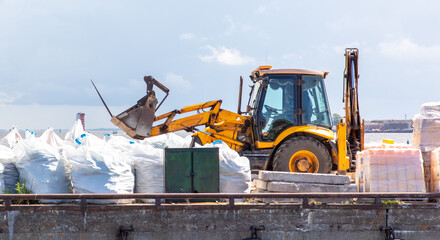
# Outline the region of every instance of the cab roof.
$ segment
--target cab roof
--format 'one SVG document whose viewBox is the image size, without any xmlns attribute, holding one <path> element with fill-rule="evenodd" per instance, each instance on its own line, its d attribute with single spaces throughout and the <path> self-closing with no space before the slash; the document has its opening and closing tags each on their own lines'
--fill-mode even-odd
<svg viewBox="0 0 440 240">
<path fill-rule="evenodd" d="M 251 73 L 252 78 L 253 77 L 257 77 L 262 76 L 269 74 L 275 74 L 273 75 L 280 74 L 294 74 L 313 75 L 319 75 L 323 77 L 324 79 L 328 74 L 329 72 L 324 71 L 320 71 L 301 69 L 272 69 L 272 66 L 260 66 Z"/>
</svg>

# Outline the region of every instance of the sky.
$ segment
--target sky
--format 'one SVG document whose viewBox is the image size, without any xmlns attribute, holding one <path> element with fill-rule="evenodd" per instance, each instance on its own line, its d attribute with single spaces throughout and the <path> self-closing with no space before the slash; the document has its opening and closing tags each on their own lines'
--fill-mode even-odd
<svg viewBox="0 0 440 240">
<path fill-rule="evenodd" d="M 345 47 L 359 47 L 359 97 L 361 116 L 366 120 L 389 119 L 412 119 L 424 102 L 439 102 L 440 76 L 440 32 L 435 28 L 440 22 L 440 1 L 378 1 L 290 1 L 286 0 L 198 1 L 117 1 L 113 0 L 99 1 L 80 0 L 74 1 L 43 0 L 39 1 L 11 0 L 0 0 L 0 129 L 8 129 L 15 125 L 20 129 L 68 129 L 73 125 L 77 111 L 86 113 L 86 128 L 113 128 L 110 118 L 89 80 L 94 81 L 113 113 L 117 114 L 134 104 L 146 91 L 143 75 L 151 75 L 170 89 L 170 94 L 159 113 L 206 101 L 223 99 L 222 109 L 237 111 L 239 77 L 244 75 L 243 102 L 247 102 L 250 83 L 249 74 L 260 65 L 271 65 L 275 68 L 301 68 L 331 72 L 325 81 L 332 113 L 343 114 L 342 91 Z"/>
</svg>

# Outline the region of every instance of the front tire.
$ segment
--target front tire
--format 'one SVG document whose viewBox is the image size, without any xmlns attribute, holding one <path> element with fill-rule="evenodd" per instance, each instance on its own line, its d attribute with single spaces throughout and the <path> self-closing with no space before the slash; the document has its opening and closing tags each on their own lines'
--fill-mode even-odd
<svg viewBox="0 0 440 240">
<path fill-rule="evenodd" d="M 300 172 L 305 173 L 329 173 L 332 167 L 332 163 L 330 154 L 326 147 L 318 140 L 310 137 L 302 136 L 293 137 L 283 142 L 274 155 L 273 166 L 274 171 Z"/>
</svg>

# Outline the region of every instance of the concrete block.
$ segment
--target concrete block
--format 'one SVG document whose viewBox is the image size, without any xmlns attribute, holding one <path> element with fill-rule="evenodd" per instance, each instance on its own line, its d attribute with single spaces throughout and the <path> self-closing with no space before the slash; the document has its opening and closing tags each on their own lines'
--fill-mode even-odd
<svg viewBox="0 0 440 240">
<path fill-rule="evenodd" d="M 268 182 L 263 180 L 257 179 L 255 179 L 254 182 L 256 188 L 259 189 L 263 190 L 267 190 L 267 184 Z"/>
<path fill-rule="evenodd" d="M 269 191 L 276 192 L 303 193 L 324 192 L 357 192 L 357 186 L 353 184 L 354 185 L 338 185 L 316 184 L 304 183 L 282 182 L 267 182 L 267 188 L 265 188 Z"/>
<path fill-rule="evenodd" d="M 350 177 L 348 176 L 330 174 L 304 173 L 281 172 L 273 171 L 259 171 L 259 179 L 269 181 L 292 182 L 314 183 L 325 184 L 331 184 L 346 185 L 350 184 Z"/>
</svg>

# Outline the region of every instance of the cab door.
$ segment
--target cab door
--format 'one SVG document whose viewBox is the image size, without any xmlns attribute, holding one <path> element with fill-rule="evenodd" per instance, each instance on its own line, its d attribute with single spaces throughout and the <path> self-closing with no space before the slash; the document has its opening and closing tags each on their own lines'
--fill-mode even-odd
<svg viewBox="0 0 440 240">
<path fill-rule="evenodd" d="M 301 111 L 297 111 L 301 105 L 300 90 L 299 84 L 300 82 L 297 75 L 272 75 L 263 80 L 260 96 L 258 103 L 257 111 L 255 111 L 255 120 L 256 118 L 255 130 L 257 141 L 266 142 L 273 142 L 282 131 L 292 126 L 298 126 L 301 122 Z"/>
</svg>

